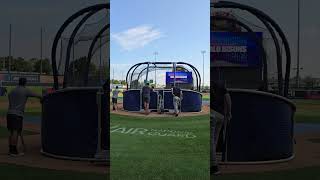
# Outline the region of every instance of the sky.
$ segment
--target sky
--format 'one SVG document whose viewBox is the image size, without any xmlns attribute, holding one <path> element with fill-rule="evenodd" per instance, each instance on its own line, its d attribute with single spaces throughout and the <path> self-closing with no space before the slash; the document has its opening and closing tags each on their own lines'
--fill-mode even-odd
<svg viewBox="0 0 320 180">
<path fill-rule="evenodd" d="M 300 11 L 300 17 L 301 21 L 300 28 L 300 67 L 303 68 L 300 73 L 301 76 L 305 76 L 309 75 L 320 78 L 320 61 L 318 53 L 320 50 L 319 41 L 320 43 L 320 23 L 319 19 L 320 15 L 320 12 L 318 8 L 320 5 L 320 0 L 309 0 L 305 1 L 301 0 Z M 297 62 L 297 37 L 298 29 L 297 27 L 298 23 L 297 16 L 298 18 L 297 4 L 298 0 L 282 0 L 278 1 L 258 0 L 238 0 L 235 2 L 246 4 L 257 8 L 263 11 L 275 20 L 280 26 L 286 35 L 288 39 L 290 45 L 292 58 L 292 65 L 291 76 L 295 76 L 296 71 L 295 69 Z M 258 25 L 263 27 L 263 25 L 258 21 L 252 15 L 235 10 L 234 13 L 243 18 Z"/>
<path fill-rule="evenodd" d="M 204 55 L 205 69 L 205 85 L 209 85 L 209 43 L 210 11 L 209 0 L 153 0 L 111 0 L 111 70 L 115 72 L 111 74 L 111 78 L 120 79 L 125 79 L 126 74 L 128 69 L 133 65 L 140 62 L 151 61 L 167 61 L 173 62 L 180 61 L 191 63 L 198 69 L 202 77 L 203 67 L 203 57 L 201 51 L 207 51 Z M 159 74 L 160 78 L 164 81 L 164 77 Z M 155 58 L 154 52 L 158 52 Z"/>
<path fill-rule="evenodd" d="M 74 13 L 88 6 L 100 3 L 105 3 L 107 0 L 33 0 L 23 1 L 21 0 L 13 0 L 9 1 L 1 1 L 0 12 L 0 56 L 8 56 L 9 26 L 9 24 L 12 24 L 12 55 L 15 57 L 34 58 L 40 58 L 40 28 L 44 27 L 43 44 L 44 48 L 43 53 L 44 57 L 51 57 L 51 50 L 52 42 L 58 30 L 64 21 Z"/>
<path fill-rule="evenodd" d="M 196 66 L 202 75 L 202 50 L 206 50 L 205 59 L 205 82 L 208 83 L 209 65 L 209 14 L 210 16 L 209 0 L 111 0 L 111 63 L 115 69 L 115 77 L 123 79 L 130 65 L 143 61 L 154 61 L 154 51 L 158 52 L 157 61 L 186 61 Z M 12 52 L 12 56 L 30 58 L 40 56 L 40 27 L 45 28 L 44 37 L 44 57 L 50 57 L 50 53 L 53 39 L 58 29 L 65 20 L 72 14 L 78 10 L 93 4 L 106 2 L 103 0 L 29 0 L 27 1 L 15 0 L 1 2 L 0 11 L 0 56 L 8 56 L 8 44 L 9 24 L 12 24 L 13 47 Z M 301 1 L 301 59 L 302 75 L 312 75 L 320 78 L 320 62 L 318 53 L 320 49 L 318 42 L 320 42 L 320 22 L 318 19 L 320 12 L 318 8 L 320 5 L 320 1 L 316 0 Z M 237 2 L 248 4 L 256 7 L 264 11 L 277 21 L 287 35 L 291 47 L 291 51 L 293 59 L 292 67 L 296 66 L 297 18 L 297 7 L 296 0 L 269 1 L 265 0 L 237 0 Z M 254 21 L 254 18 L 247 14 L 238 13 L 249 20 Z"/>
</svg>

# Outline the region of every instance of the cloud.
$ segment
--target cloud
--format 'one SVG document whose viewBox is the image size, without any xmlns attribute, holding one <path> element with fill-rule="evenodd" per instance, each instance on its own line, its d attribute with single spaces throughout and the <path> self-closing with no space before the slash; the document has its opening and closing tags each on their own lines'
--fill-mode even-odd
<svg viewBox="0 0 320 180">
<path fill-rule="evenodd" d="M 126 51 L 130 51 L 139 48 L 141 48 L 158 39 L 162 37 L 163 37 L 163 33 L 160 30 L 148 25 L 142 25 L 140 26 L 134 27 L 121 32 L 112 34 L 112 38 Z"/>
</svg>

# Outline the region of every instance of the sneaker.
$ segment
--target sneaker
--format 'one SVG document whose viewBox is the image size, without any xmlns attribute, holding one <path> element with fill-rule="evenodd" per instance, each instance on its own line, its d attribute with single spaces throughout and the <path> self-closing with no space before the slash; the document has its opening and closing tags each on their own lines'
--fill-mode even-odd
<svg viewBox="0 0 320 180">
<path fill-rule="evenodd" d="M 175 117 L 178 117 L 178 113 L 177 114 L 176 112 Z"/>
<path fill-rule="evenodd" d="M 220 175 L 221 173 L 218 167 L 219 166 L 214 166 L 210 168 L 210 174 L 216 175 Z"/>
</svg>

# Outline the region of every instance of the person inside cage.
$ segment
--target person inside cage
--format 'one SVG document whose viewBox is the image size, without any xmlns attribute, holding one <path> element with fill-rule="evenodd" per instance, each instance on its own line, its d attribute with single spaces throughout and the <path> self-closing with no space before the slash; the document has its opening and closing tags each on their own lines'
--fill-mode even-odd
<svg viewBox="0 0 320 180">
<path fill-rule="evenodd" d="M 145 86 L 142 89 L 142 97 L 144 108 L 145 113 L 147 116 L 150 112 L 149 109 L 149 105 L 151 96 L 151 92 L 152 90 L 150 87 L 148 81 L 146 84 L 145 82 Z"/>
<path fill-rule="evenodd" d="M 181 103 L 182 97 L 181 99 L 182 95 L 182 92 L 180 88 L 174 85 L 172 85 L 172 89 L 173 101 L 174 110 L 174 114 L 177 118 L 178 114 L 179 116 Z"/>
</svg>

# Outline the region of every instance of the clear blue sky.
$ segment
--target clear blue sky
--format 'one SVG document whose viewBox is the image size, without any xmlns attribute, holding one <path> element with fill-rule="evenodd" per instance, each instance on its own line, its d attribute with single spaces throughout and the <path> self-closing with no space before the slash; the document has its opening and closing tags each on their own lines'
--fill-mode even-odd
<svg viewBox="0 0 320 180">
<path fill-rule="evenodd" d="M 206 50 L 205 59 L 205 83 L 209 85 L 209 51 L 210 9 L 209 0 L 199 0 L 195 1 L 187 0 L 151 0 L 111 0 L 111 15 L 110 19 L 111 23 L 111 77 L 113 68 L 115 79 L 123 79 L 127 72 L 128 68 L 136 63 L 144 61 L 155 61 L 154 51 L 158 52 L 157 61 L 184 61 L 192 64 L 197 67 L 202 76 L 202 50 Z"/>
</svg>

